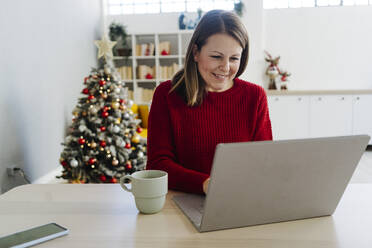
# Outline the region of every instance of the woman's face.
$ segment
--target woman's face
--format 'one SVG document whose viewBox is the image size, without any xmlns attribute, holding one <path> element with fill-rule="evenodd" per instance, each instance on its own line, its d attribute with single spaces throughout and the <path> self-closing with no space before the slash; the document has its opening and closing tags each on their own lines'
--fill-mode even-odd
<svg viewBox="0 0 372 248">
<path fill-rule="evenodd" d="M 238 41 L 236 41 L 232 36 L 222 33 L 212 35 L 208 38 L 205 45 L 198 52 L 196 44 L 193 51 L 194 59 L 197 64 L 199 72 L 206 84 L 207 91 L 218 92 L 224 91 L 232 87 L 235 76 L 240 66 L 241 54 L 243 50 Z"/>
</svg>

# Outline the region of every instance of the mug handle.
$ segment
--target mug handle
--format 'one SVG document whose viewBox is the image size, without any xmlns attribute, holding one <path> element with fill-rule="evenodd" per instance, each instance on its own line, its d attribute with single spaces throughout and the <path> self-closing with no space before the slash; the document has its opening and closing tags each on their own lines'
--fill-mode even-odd
<svg viewBox="0 0 372 248">
<path fill-rule="evenodd" d="M 127 175 L 125 176 L 120 178 L 120 184 L 123 189 L 129 192 L 132 192 L 132 189 L 129 189 L 125 184 L 125 179 L 129 179 L 130 183 L 129 181 L 130 184 L 132 180 L 132 176 L 131 175 Z"/>
</svg>

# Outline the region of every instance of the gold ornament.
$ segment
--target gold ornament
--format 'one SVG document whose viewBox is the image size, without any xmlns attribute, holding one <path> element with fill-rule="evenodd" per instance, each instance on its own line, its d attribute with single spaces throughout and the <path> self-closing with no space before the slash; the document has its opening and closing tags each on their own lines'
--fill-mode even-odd
<svg viewBox="0 0 372 248">
<path fill-rule="evenodd" d="M 113 167 L 114 166 L 117 166 L 119 163 L 120 162 L 116 159 L 115 158 L 112 162 Z"/>
<path fill-rule="evenodd" d="M 77 117 L 79 116 L 79 112 L 75 111 L 74 110 L 73 114 L 76 118 Z"/>
<path fill-rule="evenodd" d="M 86 110 L 85 112 L 84 110 L 82 113 L 83 116 L 86 116 L 87 114 Z"/>
<path fill-rule="evenodd" d="M 121 118 L 118 118 L 115 122 L 115 124 L 120 124 L 121 122 Z"/>
<path fill-rule="evenodd" d="M 105 99 L 108 97 L 106 93 L 102 93 L 101 96 L 104 100 Z"/>
<path fill-rule="evenodd" d="M 95 44 L 98 48 L 99 49 L 98 54 L 98 59 L 103 56 L 105 59 L 106 61 L 108 56 L 112 58 L 113 56 L 112 48 L 116 45 L 117 42 L 115 40 L 114 42 L 110 41 L 107 37 L 107 35 L 103 35 L 102 39 L 101 40 L 97 40 L 94 42 Z"/>
<path fill-rule="evenodd" d="M 111 103 L 111 107 L 114 109 L 118 109 L 120 105 L 118 102 L 114 101 Z"/>
<path fill-rule="evenodd" d="M 140 135 L 136 134 L 132 137 L 132 142 L 135 143 L 139 143 L 140 141 Z"/>
<path fill-rule="evenodd" d="M 96 148 L 97 147 L 97 143 L 93 142 L 92 141 L 91 146 L 92 148 Z"/>
<path fill-rule="evenodd" d="M 100 147 L 100 151 L 102 151 L 103 153 L 104 149 L 103 147 L 102 147 Z"/>
</svg>

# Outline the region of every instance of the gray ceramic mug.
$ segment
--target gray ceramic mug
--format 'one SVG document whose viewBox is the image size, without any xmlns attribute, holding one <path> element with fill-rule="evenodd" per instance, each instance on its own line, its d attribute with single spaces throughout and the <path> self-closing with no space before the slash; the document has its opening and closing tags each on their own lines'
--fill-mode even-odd
<svg viewBox="0 0 372 248">
<path fill-rule="evenodd" d="M 168 191 L 168 175 L 166 172 L 159 170 L 145 170 L 136 172 L 131 175 L 126 175 L 120 179 L 120 184 L 124 190 L 130 192 L 134 195 L 137 208 L 140 212 L 147 214 L 151 214 L 159 212 L 163 207 L 166 199 L 166 195 Z M 127 178 L 131 184 L 131 188 L 129 188 L 124 184 Z"/>
</svg>

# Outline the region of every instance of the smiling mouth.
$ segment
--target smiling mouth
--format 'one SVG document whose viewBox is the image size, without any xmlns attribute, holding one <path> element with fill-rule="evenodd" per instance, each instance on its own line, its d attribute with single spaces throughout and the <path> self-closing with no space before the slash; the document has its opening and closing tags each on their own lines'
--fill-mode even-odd
<svg viewBox="0 0 372 248">
<path fill-rule="evenodd" d="M 219 79 L 223 79 L 227 78 L 228 75 L 219 74 L 213 73 L 212 73 L 215 77 Z"/>
</svg>

